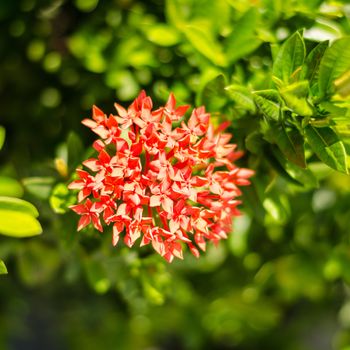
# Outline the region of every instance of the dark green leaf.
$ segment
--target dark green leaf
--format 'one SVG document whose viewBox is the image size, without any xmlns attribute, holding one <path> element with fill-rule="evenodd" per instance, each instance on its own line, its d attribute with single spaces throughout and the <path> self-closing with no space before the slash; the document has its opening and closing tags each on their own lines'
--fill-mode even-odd
<svg viewBox="0 0 350 350">
<path fill-rule="evenodd" d="M 333 82 L 348 70 L 350 69 L 350 37 L 344 37 L 334 42 L 326 51 L 322 59 L 320 64 L 318 80 L 319 84 L 319 90 L 321 97 L 325 96 L 327 94 L 332 94 L 334 90 Z"/>
<path fill-rule="evenodd" d="M 305 130 L 307 141 L 313 150 L 320 159 L 326 164 L 332 168 L 339 171 L 346 173 L 348 172 L 347 168 L 346 153 L 345 148 L 343 143 L 338 136 L 330 127 L 318 128 L 308 125 Z"/>
<path fill-rule="evenodd" d="M 245 145 L 246 149 L 250 151 L 252 153 L 257 154 L 263 151 L 263 147 L 264 141 L 260 132 L 256 131 L 254 131 L 247 136 L 245 140 Z"/>
<path fill-rule="evenodd" d="M 301 184 L 306 188 L 314 188 L 318 187 L 318 181 L 317 179 L 312 172 L 308 169 L 303 169 L 293 163 L 289 162 L 277 148 L 272 149 L 274 155 L 280 164 L 289 176 L 293 179 L 297 181 Z"/>
<path fill-rule="evenodd" d="M 80 138 L 76 133 L 72 132 L 70 132 L 67 139 L 68 160 L 68 163 L 70 170 L 73 170 L 81 160 L 82 155 L 84 151 L 83 144 Z"/>
<path fill-rule="evenodd" d="M 302 37 L 300 33 L 296 32 L 284 42 L 279 51 L 273 65 L 273 75 L 280 79 L 286 83 L 290 82 L 293 74 L 295 74 L 298 69 L 300 69 L 304 61 L 305 55 L 305 45 Z"/>
<path fill-rule="evenodd" d="M 271 123 L 268 132 L 268 137 L 273 139 L 281 151 L 288 160 L 293 163 L 300 167 L 305 168 L 306 166 L 304 150 L 304 140 L 302 136 L 297 129 L 293 128 L 286 129 L 284 126 Z"/>
</svg>

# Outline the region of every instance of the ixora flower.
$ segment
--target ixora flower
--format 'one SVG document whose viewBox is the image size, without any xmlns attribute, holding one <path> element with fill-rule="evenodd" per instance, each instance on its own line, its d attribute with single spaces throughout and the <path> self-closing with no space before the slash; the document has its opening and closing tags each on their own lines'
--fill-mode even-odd
<svg viewBox="0 0 350 350">
<path fill-rule="evenodd" d="M 224 133 L 227 123 L 215 128 L 210 122 L 210 114 L 206 112 L 204 107 L 194 109 L 186 122 L 184 116 L 189 106 L 176 107 L 175 97 L 171 93 L 165 106 L 155 110 L 151 99 L 143 90 L 127 110 L 115 103 L 117 114 L 108 116 L 96 106 L 93 107 L 92 119 L 85 119 L 81 122 L 100 137 L 92 144 L 98 154 L 97 158 L 88 159 L 82 163 L 89 171 L 77 169 L 77 179 L 70 184 L 69 189 L 78 189 L 78 204 L 69 207 L 81 216 L 78 226 L 78 231 L 91 223 L 101 233 L 104 229 L 101 221 L 113 227 L 112 234 L 113 246 L 117 245 L 119 238 L 123 235 L 124 242 L 130 247 L 140 238 L 141 246 L 151 244 L 155 250 L 169 262 L 175 257 L 183 259 L 183 246 L 187 245 L 192 253 L 198 258 L 200 249 L 204 251 L 208 241 L 215 243 L 225 238 L 232 230 L 232 218 L 240 214 L 237 207 L 241 202 L 236 198 L 242 194 L 238 186 L 250 185 L 249 179 L 253 174 L 252 170 L 237 167 L 233 162 L 242 156 L 242 152 L 236 150 L 236 145 L 229 143 L 231 137 L 230 133 Z"/>
</svg>

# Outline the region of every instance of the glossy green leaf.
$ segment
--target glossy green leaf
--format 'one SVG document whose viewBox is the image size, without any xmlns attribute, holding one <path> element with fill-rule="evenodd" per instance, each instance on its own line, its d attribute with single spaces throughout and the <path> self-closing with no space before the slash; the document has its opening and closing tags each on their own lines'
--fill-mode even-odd
<svg viewBox="0 0 350 350">
<path fill-rule="evenodd" d="M 1 126 L 0 127 L 0 150 L 2 149 L 5 139 L 5 128 Z"/>
<path fill-rule="evenodd" d="M 163 24 L 158 24 L 156 25 L 151 25 L 146 31 L 146 35 L 148 40 L 158 45 L 163 46 L 172 46 L 180 42 L 181 38 L 181 36 L 179 32 L 175 29 L 167 25 Z"/>
<path fill-rule="evenodd" d="M 209 36 L 203 31 L 195 26 L 189 26 L 189 25 L 185 27 L 184 26 L 183 31 L 185 35 L 193 47 L 204 56 L 210 60 L 213 64 L 220 66 L 227 66 L 227 60 L 218 42 L 213 38 Z"/>
<path fill-rule="evenodd" d="M 346 151 L 343 143 L 338 136 L 330 127 L 318 128 L 308 125 L 305 129 L 305 134 L 308 142 L 312 149 L 320 159 L 326 164 L 332 168 L 341 172 L 348 173 L 347 166 Z"/>
<path fill-rule="evenodd" d="M 297 129 L 293 128 L 285 128 L 284 126 L 271 123 L 270 128 L 268 132 L 268 136 L 273 139 L 285 157 L 291 162 L 299 166 L 300 167 L 305 168 L 306 166 L 304 150 L 304 140 L 302 136 Z"/>
<path fill-rule="evenodd" d="M 287 86 L 280 89 L 280 93 L 285 102 L 287 107 L 288 107 L 294 112 L 302 116 L 313 116 L 313 110 L 307 100 L 307 97 L 309 93 L 309 81 L 300 81 L 291 84 Z"/>
<path fill-rule="evenodd" d="M 4 176 L 0 176 L 0 196 L 19 197 L 23 196 L 23 189 L 20 183 L 16 180 L 12 178 Z"/>
<path fill-rule="evenodd" d="M 271 90 L 265 90 L 255 91 L 253 94 L 255 103 L 256 103 L 258 107 L 266 117 L 274 120 L 278 122 L 280 115 L 281 104 L 280 106 L 281 100 L 279 94 L 277 90 L 269 89 Z"/>
<path fill-rule="evenodd" d="M 0 275 L 2 274 L 6 274 L 8 273 L 5 263 L 1 260 L 0 261 Z"/>
<path fill-rule="evenodd" d="M 234 84 L 229 86 L 225 87 L 225 89 L 228 93 L 228 94 L 235 103 L 235 107 L 238 108 L 249 111 L 254 113 L 256 109 L 252 94 L 251 94 L 249 90 L 241 85 Z"/>
<path fill-rule="evenodd" d="M 327 94 L 332 94 L 334 91 L 334 85 L 333 87 L 334 80 L 338 78 L 348 70 L 350 69 L 350 37 L 344 37 L 334 42 L 326 51 L 322 59 L 320 64 L 318 80 L 319 84 L 319 91 L 321 96 L 325 96 Z"/>
<path fill-rule="evenodd" d="M 317 79 L 318 75 L 319 68 L 321 60 L 329 44 L 328 40 L 320 43 L 308 54 L 302 67 L 301 74 L 300 78 L 303 79 L 307 80 L 310 82 L 310 86 L 312 86 L 313 82 Z"/>
<path fill-rule="evenodd" d="M 300 33 L 296 32 L 284 42 L 279 51 L 273 65 L 273 74 L 278 78 L 287 83 L 293 80 L 291 75 L 296 74 L 297 69 L 300 69 L 303 64 L 305 56 L 305 45 L 302 37 Z"/>
<path fill-rule="evenodd" d="M 258 48 L 262 42 L 255 33 L 259 20 L 259 12 L 255 7 L 251 7 L 239 20 L 235 25 L 233 30 L 230 34 L 226 39 L 224 47 L 227 54 L 228 59 L 231 64 L 242 58 L 243 58 L 250 54 Z"/>
<path fill-rule="evenodd" d="M 0 196 L 0 210 L 7 210 L 19 212 L 28 214 L 34 217 L 38 217 L 39 213 L 38 212 L 34 205 L 24 200 L 16 198 L 10 197 L 4 197 Z"/>
<path fill-rule="evenodd" d="M 25 237 L 29 237 L 38 235 L 42 233 L 42 229 L 40 223 L 35 217 L 30 214 L 18 211 L 5 209 L 0 209 L 0 234 L 8 236 L 20 238 Z"/>
</svg>

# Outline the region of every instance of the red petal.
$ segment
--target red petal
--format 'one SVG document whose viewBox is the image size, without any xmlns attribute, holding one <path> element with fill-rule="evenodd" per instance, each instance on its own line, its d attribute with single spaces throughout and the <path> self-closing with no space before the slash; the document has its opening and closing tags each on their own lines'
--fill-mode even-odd
<svg viewBox="0 0 350 350">
<path fill-rule="evenodd" d="M 99 123 L 104 120 L 105 114 L 102 110 L 97 107 L 98 106 L 93 105 L 92 111 L 92 115 L 93 119 L 97 121 Z"/>
<path fill-rule="evenodd" d="M 90 216 L 89 215 L 85 215 L 81 217 L 79 221 L 77 230 L 79 231 L 85 227 L 89 224 L 90 224 L 91 220 Z"/>
</svg>

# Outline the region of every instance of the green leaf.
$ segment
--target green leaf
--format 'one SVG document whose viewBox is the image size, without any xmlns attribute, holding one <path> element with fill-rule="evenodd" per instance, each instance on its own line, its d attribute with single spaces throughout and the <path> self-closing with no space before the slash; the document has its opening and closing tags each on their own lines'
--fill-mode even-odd
<svg viewBox="0 0 350 350">
<path fill-rule="evenodd" d="M 165 9 L 165 13 L 167 18 L 167 22 L 168 22 L 172 24 L 177 28 L 181 30 L 184 25 L 186 19 L 186 13 L 188 9 L 188 5 L 186 6 L 178 0 L 166 0 Z"/>
<path fill-rule="evenodd" d="M 6 131 L 5 133 L 5 128 L 1 126 L 0 127 L 0 150 L 2 149 L 5 139 Z"/>
<path fill-rule="evenodd" d="M 314 81 L 317 79 L 320 63 L 323 56 L 329 44 L 328 40 L 320 43 L 314 48 L 311 51 L 307 56 L 305 61 L 302 67 L 300 78 L 302 79 L 309 80 L 310 84 L 310 86 L 312 86 Z"/>
<path fill-rule="evenodd" d="M 342 97 L 346 97 L 350 95 L 350 70 L 349 70 L 337 79 L 334 82 L 335 92 L 342 96 Z"/>
<path fill-rule="evenodd" d="M 253 92 L 253 94 L 254 100 L 258 107 L 266 117 L 274 120 L 277 121 L 279 120 L 281 105 L 280 106 L 281 100 L 279 94 L 277 90 L 269 89 L 271 90 L 262 90 Z"/>
<path fill-rule="evenodd" d="M 0 261 L 0 275 L 2 274 L 6 274 L 8 273 L 5 263 L 1 260 Z"/>
<path fill-rule="evenodd" d="M 299 167 L 306 168 L 305 156 L 304 151 L 304 140 L 302 136 L 297 129 L 293 128 L 286 129 L 284 126 L 271 123 L 269 123 L 268 137 L 274 140 L 277 145 L 286 158 L 291 162 L 299 166 Z"/>
<path fill-rule="evenodd" d="M 227 65 L 227 60 L 223 52 L 221 47 L 217 41 L 216 41 L 206 33 L 200 29 L 194 26 L 190 26 L 188 25 L 182 29 L 187 38 L 193 47 L 195 49 L 207 58 L 214 64 L 219 66 L 223 66 L 223 67 Z"/>
<path fill-rule="evenodd" d="M 39 215 L 38 211 L 35 207 L 35 206 L 28 202 L 24 200 L 16 198 L 10 197 L 2 197 L 1 195 L 0 200 L 0 210 L 7 210 L 19 212 L 28 214 L 34 217 L 38 217 Z"/>
<path fill-rule="evenodd" d="M 307 141 L 313 150 L 320 159 L 326 164 L 332 168 L 341 172 L 348 173 L 347 167 L 346 154 L 345 148 L 343 143 L 335 132 L 330 127 L 316 128 L 308 124 L 304 130 L 306 135 Z"/>
<path fill-rule="evenodd" d="M 293 179 L 297 181 L 301 184 L 306 188 L 317 188 L 319 184 L 317 179 L 313 173 L 308 169 L 303 169 L 293 163 L 289 162 L 283 155 L 279 149 L 273 148 L 272 150 L 274 155 L 280 164 L 289 176 Z"/>
<path fill-rule="evenodd" d="M 302 116 L 313 116 L 313 110 L 307 100 L 307 98 L 309 91 L 309 81 L 299 81 L 280 89 L 279 91 L 287 106 L 289 108 L 294 112 Z"/>
<path fill-rule="evenodd" d="M 258 48 L 262 42 L 255 33 L 257 26 L 258 28 L 259 14 L 258 10 L 254 7 L 253 7 L 243 14 L 243 15 L 235 25 L 234 29 L 231 33 L 227 38 L 224 45 L 227 55 L 228 59 L 231 64 L 242 58 L 243 58 L 250 54 Z"/>
<path fill-rule="evenodd" d="M 263 152 L 263 147 L 265 142 L 260 132 L 258 131 L 254 131 L 248 135 L 245 140 L 245 145 L 246 149 L 252 153 L 257 154 Z"/>
<path fill-rule="evenodd" d="M 16 180 L 9 177 L 1 176 L 0 177 L 0 196 L 19 197 L 23 196 L 23 189 L 20 183 Z"/>
<path fill-rule="evenodd" d="M 231 98 L 235 103 L 235 107 L 241 108 L 247 111 L 254 113 L 256 109 L 254 101 L 252 95 L 249 90 L 245 87 L 240 85 L 235 84 L 225 87 L 225 89 Z"/>
<path fill-rule="evenodd" d="M 4 235 L 18 238 L 34 236 L 38 235 L 42 233 L 42 229 L 40 224 L 38 220 L 30 214 L 13 210 L 4 209 L 0 209 L 0 233 Z"/>
<path fill-rule="evenodd" d="M 322 59 L 320 64 L 318 80 L 319 84 L 319 90 L 321 97 L 325 96 L 327 94 L 332 94 L 334 91 L 333 81 L 350 69 L 350 37 L 345 37 L 335 41 L 326 51 Z"/>
<path fill-rule="evenodd" d="M 279 51 L 273 65 L 273 75 L 280 79 L 286 83 L 290 82 L 293 74 L 295 75 L 297 70 L 300 69 L 303 64 L 305 56 L 305 45 L 302 37 L 300 33 L 296 32 L 284 42 Z"/>
<path fill-rule="evenodd" d="M 200 99 L 201 103 L 205 105 L 209 112 L 216 112 L 220 110 L 227 102 L 227 98 L 225 94 L 225 89 L 226 83 L 225 78 L 223 74 L 219 74 L 214 78 L 207 83 L 204 87 Z"/>
<path fill-rule="evenodd" d="M 154 24 L 156 25 L 151 25 L 146 31 L 146 35 L 148 40 L 158 45 L 163 46 L 171 46 L 175 45 L 180 42 L 181 37 L 178 31 L 175 29 L 167 25 L 163 24 Z"/>
<path fill-rule="evenodd" d="M 68 190 L 67 185 L 63 183 L 58 183 L 54 188 L 51 195 L 49 200 L 51 207 L 54 211 L 54 212 L 59 214 L 63 214 L 67 211 L 69 206 L 75 204 L 76 200 L 75 196 L 72 192 Z"/>
<path fill-rule="evenodd" d="M 38 198 L 43 199 L 47 199 L 49 196 L 51 192 L 55 179 L 51 177 L 30 177 L 22 180 L 22 182 L 26 190 Z"/>
<path fill-rule="evenodd" d="M 70 170 L 72 170 L 80 163 L 82 154 L 83 154 L 84 150 L 83 144 L 79 136 L 74 132 L 70 132 L 67 138 L 68 163 Z"/>
</svg>

